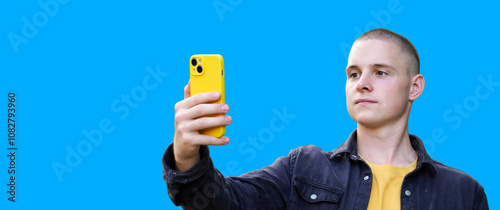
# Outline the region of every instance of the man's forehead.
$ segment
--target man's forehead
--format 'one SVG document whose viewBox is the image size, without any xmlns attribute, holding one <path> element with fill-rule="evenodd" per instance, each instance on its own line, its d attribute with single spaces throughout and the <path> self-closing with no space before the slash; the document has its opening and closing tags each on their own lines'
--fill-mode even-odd
<svg viewBox="0 0 500 210">
<path fill-rule="evenodd" d="M 359 40 L 354 43 L 351 49 L 348 60 L 348 66 L 372 66 L 378 64 L 383 64 L 389 66 L 397 67 L 404 64 L 401 49 L 394 43 L 382 40 L 374 39 L 370 39 L 366 40 Z"/>
</svg>

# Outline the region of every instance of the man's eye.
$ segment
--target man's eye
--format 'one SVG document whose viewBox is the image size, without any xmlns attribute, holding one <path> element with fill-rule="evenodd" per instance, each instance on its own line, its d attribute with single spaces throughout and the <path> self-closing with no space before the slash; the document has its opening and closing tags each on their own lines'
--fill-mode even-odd
<svg viewBox="0 0 500 210">
<path fill-rule="evenodd" d="M 351 73 L 350 76 L 350 78 L 355 78 L 359 77 L 359 73 Z"/>
<path fill-rule="evenodd" d="M 376 74 L 378 76 L 385 76 L 388 74 L 386 72 L 382 71 L 377 71 Z"/>
</svg>

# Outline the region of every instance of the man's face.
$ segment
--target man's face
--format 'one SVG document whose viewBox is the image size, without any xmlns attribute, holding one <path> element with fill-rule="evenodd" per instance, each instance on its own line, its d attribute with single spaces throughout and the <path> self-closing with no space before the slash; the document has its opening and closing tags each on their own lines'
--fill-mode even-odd
<svg viewBox="0 0 500 210">
<path fill-rule="evenodd" d="M 407 74 L 406 65 L 401 51 L 397 44 L 375 39 L 357 41 L 353 46 L 350 53 L 346 70 L 347 77 L 346 88 L 347 109 L 351 118 L 359 124 L 367 127 L 374 128 L 402 121 L 407 119 L 403 117 L 409 110 L 409 96 L 410 80 Z"/>
</svg>

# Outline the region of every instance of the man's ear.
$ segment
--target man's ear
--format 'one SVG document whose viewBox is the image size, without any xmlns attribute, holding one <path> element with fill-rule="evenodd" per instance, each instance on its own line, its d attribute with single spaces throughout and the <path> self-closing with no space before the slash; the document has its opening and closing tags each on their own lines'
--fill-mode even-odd
<svg viewBox="0 0 500 210">
<path fill-rule="evenodd" d="M 409 100 L 412 101 L 416 100 L 423 92 L 425 84 L 425 81 L 423 75 L 420 74 L 416 74 L 411 80 L 410 89 Z"/>
</svg>

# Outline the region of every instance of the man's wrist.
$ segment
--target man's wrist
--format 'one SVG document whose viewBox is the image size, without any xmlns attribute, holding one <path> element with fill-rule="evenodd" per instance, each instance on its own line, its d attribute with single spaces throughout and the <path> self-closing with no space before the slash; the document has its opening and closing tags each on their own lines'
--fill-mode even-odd
<svg viewBox="0 0 500 210">
<path fill-rule="evenodd" d="M 176 157 L 174 154 L 175 162 L 175 170 L 176 170 L 180 172 L 184 172 L 190 169 L 196 165 L 200 160 L 200 156 L 199 152 L 192 158 L 184 158 Z M 175 152 L 174 153 L 175 155 Z"/>
</svg>

